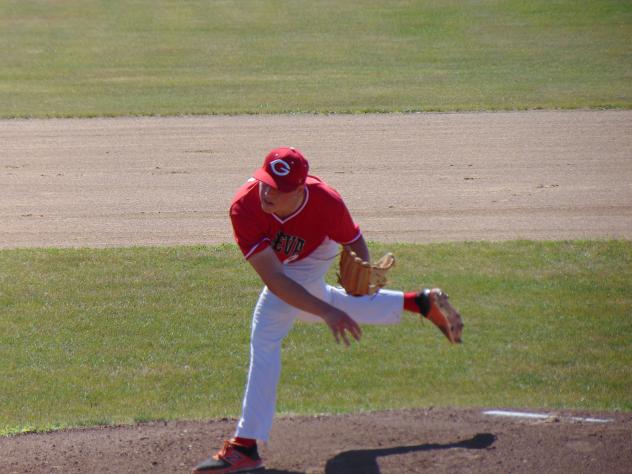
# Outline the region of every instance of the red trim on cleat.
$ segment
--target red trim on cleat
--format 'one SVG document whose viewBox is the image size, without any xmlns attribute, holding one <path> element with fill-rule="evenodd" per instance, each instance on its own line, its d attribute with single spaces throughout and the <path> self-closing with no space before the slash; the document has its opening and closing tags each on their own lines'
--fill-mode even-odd
<svg viewBox="0 0 632 474">
<path fill-rule="evenodd" d="M 192 474 L 201 474 L 205 473 L 216 474 L 228 474 L 253 471 L 262 468 L 263 464 L 257 452 L 256 445 L 253 449 L 253 455 L 249 456 L 240 450 L 233 444 L 229 441 L 225 441 L 223 447 L 219 452 L 197 466 L 192 470 Z"/>
</svg>

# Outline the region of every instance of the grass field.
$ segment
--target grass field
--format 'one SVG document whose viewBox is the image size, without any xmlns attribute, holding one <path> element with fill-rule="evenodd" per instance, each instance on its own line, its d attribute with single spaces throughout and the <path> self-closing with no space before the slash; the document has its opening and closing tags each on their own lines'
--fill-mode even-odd
<svg viewBox="0 0 632 474">
<path fill-rule="evenodd" d="M 338 412 L 424 406 L 480 406 L 632 410 L 632 318 L 632 241 L 562 242 L 519 241 L 502 243 L 460 243 L 421 245 L 389 245 L 399 262 L 392 275 L 392 286 L 410 289 L 433 284 L 444 286 L 465 317 L 464 345 L 452 348 L 430 323 L 421 324 L 412 314 L 395 327 L 366 327 L 362 342 L 348 349 L 336 345 L 326 326 L 297 324 L 284 343 L 284 368 L 279 394 L 280 413 Z M 209 247 L 4 250 L 0 252 L 0 381 L 0 433 L 160 419 L 203 419 L 238 415 L 246 376 L 251 310 L 261 287 L 257 277 L 232 244 Z M 385 250 L 385 245 L 371 244 L 376 255 Z"/>
<path fill-rule="evenodd" d="M 145 115 L 434 111 L 551 108 L 630 108 L 632 104 L 632 3 L 612 0 L 360 1 L 82 1 L 30 2 L 7 0 L 0 3 L 0 118 Z M 279 393 L 280 413 L 340 412 L 437 405 L 632 410 L 632 241 L 510 242 L 387 246 L 400 258 L 392 280 L 394 287 L 444 286 L 466 318 L 464 345 L 451 348 L 435 328 L 408 316 L 400 326 L 388 328 L 365 327 L 364 340 L 348 349 L 336 345 L 324 325 L 297 325 L 284 343 L 284 368 Z M 246 376 L 250 317 L 261 283 L 233 245 L 207 247 L 1 250 L 0 260 L 0 434 L 65 427 L 166 419 L 204 419 L 238 415 Z M 376 254 L 386 248 L 374 242 Z"/>
<path fill-rule="evenodd" d="M 632 4 L 628 1 L 531 0 L 481 1 L 446 0 L 434 1 L 216 1 L 82 1 L 28 2 L 9 0 L 0 3 L 0 117 L 216 114 L 303 112 L 431 111 L 601 107 L 629 108 L 632 103 Z"/>
</svg>

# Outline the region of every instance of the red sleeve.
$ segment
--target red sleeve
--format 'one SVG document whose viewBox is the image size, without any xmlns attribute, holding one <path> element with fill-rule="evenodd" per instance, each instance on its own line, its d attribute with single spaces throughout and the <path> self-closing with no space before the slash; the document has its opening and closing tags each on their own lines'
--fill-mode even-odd
<svg viewBox="0 0 632 474">
<path fill-rule="evenodd" d="M 241 203 L 237 202 L 230 207 L 230 216 L 235 240 L 247 260 L 251 256 L 265 249 L 270 244 L 270 240 L 260 226 L 255 216 L 249 214 L 244 206 Z"/>
<path fill-rule="evenodd" d="M 331 223 L 329 236 L 332 240 L 345 245 L 353 242 L 361 236 L 361 232 L 359 226 L 354 222 L 350 213 L 341 196 L 334 190 L 330 188 L 330 193 L 333 198 L 333 203 L 331 215 L 333 219 L 332 223 Z"/>
</svg>

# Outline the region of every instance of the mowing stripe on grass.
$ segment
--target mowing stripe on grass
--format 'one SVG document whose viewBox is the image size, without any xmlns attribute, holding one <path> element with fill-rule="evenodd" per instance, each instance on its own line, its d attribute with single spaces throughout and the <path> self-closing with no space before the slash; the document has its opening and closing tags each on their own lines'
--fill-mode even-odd
<svg viewBox="0 0 632 474">
<path fill-rule="evenodd" d="M 276 113 L 299 112 L 339 113 L 601 107 L 629 108 L 632 103 L 632 82 L 630 78 L 630 39 L 632 35 L 632 3 L 613 0 L 543 0 L 467 1 L 461 0 L 384 2 L 376 0 L 358 2 L 286 0 L 272 2 L 259 0 L 210 2 L 202 0 L 182 2 L 147 0 L 128 1 L 60 0 L 53 2 L 0 1 L 0 43 L 2 47 L 0 79 L 0 117 L 24 117 Z"/>
</svg>

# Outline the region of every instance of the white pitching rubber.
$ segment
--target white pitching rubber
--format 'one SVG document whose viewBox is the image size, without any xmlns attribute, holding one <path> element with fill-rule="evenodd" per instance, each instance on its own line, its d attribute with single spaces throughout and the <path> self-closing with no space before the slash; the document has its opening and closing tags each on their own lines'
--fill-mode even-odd
<svg viewBox="0 0 632 474">
<path fill-rule="evenodd" d="M 536 413 L 497 410 L 490 410 L 488 411 L 483 411 L 483 414 L 493 416 L 524 418 L 535 419 L 544 419 L 559 418 L 561 419 L 579 422 L 600 423 L 608 423 L 614 421 L 613 419 L 606 419 L 586 417 L 562 417 L 556 414 Z"/>
</svg>

